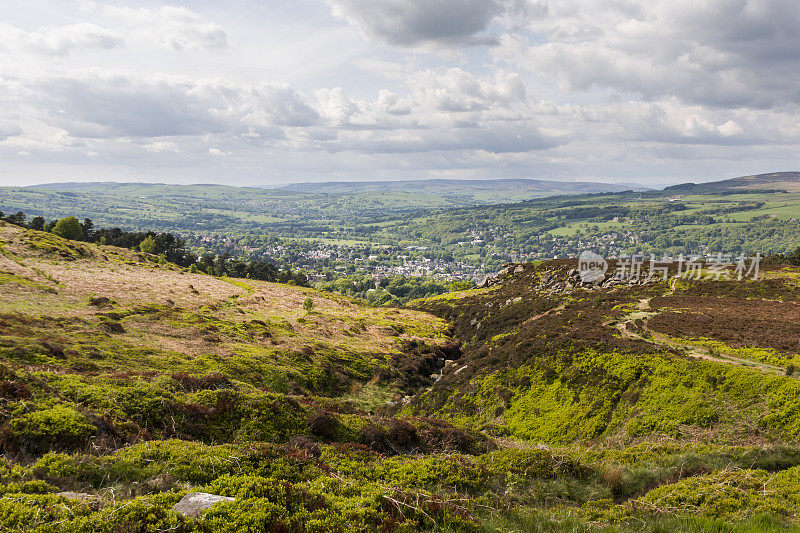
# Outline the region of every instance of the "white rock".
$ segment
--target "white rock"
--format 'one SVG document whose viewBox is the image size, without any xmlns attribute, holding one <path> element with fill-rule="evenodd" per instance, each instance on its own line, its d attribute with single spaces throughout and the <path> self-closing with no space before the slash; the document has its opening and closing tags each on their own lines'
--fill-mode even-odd
<svg viewBox="0 0 800 533">
<path fill-rule="evenodd" d="M 191 492 L 186 495 L 177 503 L 172 508 L 172 510 L 179 513 L 188 518 L 201 518 L 202 512 L 210 508 L 216 503 L 234 501 L 234 498 L 200 492 Z"/>
<path fill-rule="evenodd" d="M 83 501 L 88 500 L 93 498 L 93 495 L 86 493 L 81 493 L 69 491 L 60 492 L 56 494 L 71 499 Z"/>
</svg>

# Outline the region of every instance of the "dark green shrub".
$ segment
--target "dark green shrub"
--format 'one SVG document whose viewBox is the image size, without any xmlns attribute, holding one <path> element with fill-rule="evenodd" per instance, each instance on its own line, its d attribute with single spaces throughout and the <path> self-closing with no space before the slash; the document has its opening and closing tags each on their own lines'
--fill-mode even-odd
<svg viewBox="0 0 800 533">
<path fill-rule="evenodd" d="M 329 441 L 334 440 L 338 428 L 340 424 L 339 419 L 335 414 L 324 410 L 316 412 L 309 416 L 308 423 L 312 434 L 317 437 Z"/>
<path fill-rule="evenodd" d="M 235 437 L 241 441 L 286 442 L 292 435 L 308 434 L 308 424 L 306 412 L 296 401 L 288 397 L 270 394 L 264 397 L 252 400 L 248 408 L 247 419 L 243 421 Z"/>
<path fill-rule="evenodd" d="M 69 407 L 59 405 L 49 409 L 33 412 L 10 420 L 0 431 L 0 441 L 6 453 L 17 454 L 21 453 L 33 455 L 39 455 L 51 450 L 72 450 L 86 446 L 90 437 L 96 433 L 97 428 L 92 424 L 81 414 Z"/>
</svg>

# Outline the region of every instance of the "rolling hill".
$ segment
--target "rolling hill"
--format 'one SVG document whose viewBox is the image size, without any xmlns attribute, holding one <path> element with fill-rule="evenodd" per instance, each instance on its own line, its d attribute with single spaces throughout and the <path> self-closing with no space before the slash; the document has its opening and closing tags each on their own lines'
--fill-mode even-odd
<svg viewBox="0 0 800 533">
<path fill-rule="evenodd" d="M 358 194 L 384 192 L 400 192 L 435 195 L 439 196 L 471 198 L 475 203 L 499 203 L 550 196 L 604 192 L 620 192 L 628 190 L 645 190 L 640 186 L 590 182 L 565 182 L 530 179 L 477 179 L 473 180 L 455 179 L 422 179 L 417 180 L 358 182 L 324 182 L 291 184 L 277 189 L 286 191 L 319 194 Z"/>
<path fill-rule="evenodd" d="M 780 531 L 800 524 L 800 413 L 798 267 L 764 266 L 759 280 L 674 279 L 644 283 L 581 283 L 570 260 L 508 266 L 488 287 L 417 300 L 405 307 L 371 308 L 356 300 L 299 287 L 193 273 L 143 253 L 78 242 L 0 222 L 0 529 L 7 531 L 653 531 Z M 196 518 L 172 508 L 192 491 L 228 497 Z"/>
<path fill-rule="evenodd" d="M 782 191 L 792 193 L 800 192 L 800 172 L 777 172 L 746 176 L 719 181 L 696 184 L 689 183 L 666 187 L 664 191 L 670 193 L 674 192 L 700 194 L 709 193 L 740 192 L 745 193 L 749 191 L 753 192 L 760 191 Z"/>
</svg>

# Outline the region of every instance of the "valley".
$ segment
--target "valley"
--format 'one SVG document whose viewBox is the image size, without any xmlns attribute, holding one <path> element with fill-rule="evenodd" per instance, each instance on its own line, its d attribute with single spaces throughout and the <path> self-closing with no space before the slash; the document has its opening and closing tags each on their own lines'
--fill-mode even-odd
<svg viewBox="0 0 800 533">
<path fill-rule="evenodd" d="M 635 253 L 664 256 L 753 253 L 784 254 L 799 248 L 800 195 L 791 184 L 799 182 L 797 173 L 777 173 L 705 184 L 704 188 L 675 186 L 662 191 L 648 190 L 586 193 L 575 183 L 571 195 L 540 196 L 565 192 L 555 188 L 534 190 L 538 196 L 515 202 L 513 183 L 465 185 L 470 180 L 423 180 L 413 187 L 406 182 L 384 185 L 306 185 L 275 190 L 204 185 L 174 186 L 151 184 L 56 184 L 34 188 L 0 188 L 0 209 L 6 213 L 22 211 L 27 215 L 54 218 L 73 215 L 91 218 L 97 226 L 134 230 L 169 231 L 185 239 L 190 252 L 262 261 L 302 270 L 317 288 L 377 302 L 403 303 L 419 296 L 447 292 L 454 282 L 478 282 L 507 263 L 574 257 L 589 248 L 609 258 Z M 423 276 L 438 280 L 427 288 L 403 287 L 408 279 Z M 411 186 L 410 192 L 397 192 L 400 186 Z M 396 201 L 386 202 L 387 195 L 393 195 Z M 487 200 L 475 199 L 479 191 Z"/>
<path fill-rule="evenodd" d="M 0 442 L 5 456 L 0 467 L 0 525 L 8 531 L 238 531 L 242 529 L 288 531 L 696 531 L 776 531 L 795 527 L 800 519 L 800 446 L 797 325 L 799 268 L 766 263 L 758 280 L 675 279 L 670 280 L 597 286 L 574 282 L 574 259 L 515 264 L 486 287 L 412 300 L 405 306 L 373 307 L 356 299 L 311 288 L 193 272 L 139 251 L 63 239 L 52 234 L 0 223 L 0 373 Z M 194 519 L 171 509 L 192 490 L 234 498 Z"/>
</svg>

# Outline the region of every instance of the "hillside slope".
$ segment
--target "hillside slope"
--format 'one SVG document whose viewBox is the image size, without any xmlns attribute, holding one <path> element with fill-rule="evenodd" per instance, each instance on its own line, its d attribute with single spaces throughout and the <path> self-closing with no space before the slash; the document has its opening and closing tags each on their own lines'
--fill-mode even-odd
<svg viewBox="0 0 800 533">
<path fill-rule="evenodd" d="M 170 371 L 195 373 L 216 372 L 274 392 L 317 393 L 329 395 L 351 394 L 376 376 L 398 373 L 391 360 L 401 360 L 403 346 L 410 343 L 447 345 L 446 323 L 429 315 L 398 309 L 373 309 L 347 298 L 308 289 L 244 279 L 219 278 L 190 272 L 170 264 L 158 265 L 158 258 L 118 248 L 66 241 L 46 233 L 5 225 L 0 226 L 3 293 L 0 297 L 0 312 L 6 337 L 2 355 L 25 364 L 94 369 L 101 373 L 118 370 L 115 365 L 125 365 L 126 373 L 153 376 Z M 302 308 L 306 297 L 313 300 L 313 311 L 308 313 Z M 398 392 L 389 386 L 383 393 Z M 114 361 L 105 360 L 113 352 Z"/>
<path fill-rule="evenodd" d="M 298 287 L 196 274 L 129 250 L 70 241 L 0 223 L 0 530 L 18 532 L 177 532 L 522 531 L 779 531 L 800 521 L 800 451 L 797 442 L 797 379 L 785 375 L 797 352 L 797 270 L 771 270 L 764 282 L 675 284 L 572 290 L 566 284 L 567 264 L 526 265 L 494 286 L 414 303 L 419 309 L 371 308 L 353 300 Z M 232 498 L 195 517 L 181 515 L 173 506 L 194 490 Z M 749 326 L 733 319 L 733 310 L 755 309 L 761 321 Z M 310 313 L 302 307 L 308 297 L 314 302 Z"/>
<path fill-rule="evenodd" d="M 674 280 L 597 289 L 567 277 L 571 266 L 566 261 L 519 268 L 520 272 L 506 275 L 503 283 L 481 290 L 411 302 L 416 308 L 428 310 L 453 322 L 456 337 L 464 341 L 464 355 L 432 390 L 415 399 L 409 412 L 438 416 L 488 429 L 496 434 L 547 442 L 634 443 L 642 440 L 715 442 L 726 444 L 797 443 L 800 438 L 800 424 L 795 415 L 800 409 L 800 381 L 791 372 L 800 362 L 800 300 L 797 289 L 800 273 L 796 268 L 763 271 L 759 281 Z"/>
<path fill-rule="evenodd" d="M 718 181 L 697 184 L 689 183 L 666 187 L 664 191 L 670 193 L 692 193 L 696 194 L 707 193 L 734 192 L 743 192 L 763 190 L 778 191 L 784 191 L 792 193 L 800 192 L 800 172 L 775 172 L 762 174 L 745 176 Z"/>
</svg>

